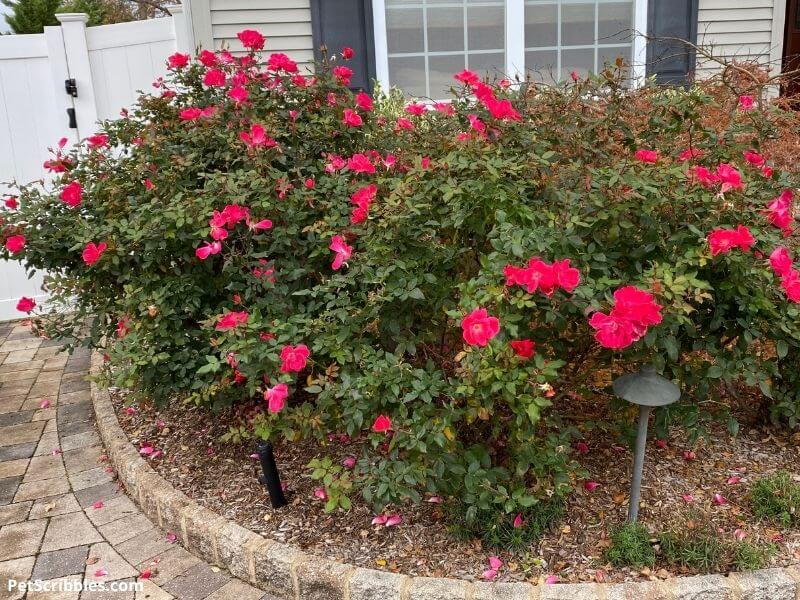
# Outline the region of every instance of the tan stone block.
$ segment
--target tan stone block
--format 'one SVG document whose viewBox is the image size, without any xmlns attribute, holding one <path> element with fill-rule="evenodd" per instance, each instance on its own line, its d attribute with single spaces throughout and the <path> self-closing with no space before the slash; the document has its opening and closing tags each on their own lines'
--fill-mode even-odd
<svg viewBox="0 0 800 600">
<path fill-rule="evenodd" d="M 53 431 L 48 433 L 44 433 L 39 440 L 34 456 L 40 456 L 49 455 L 56 451 L 60 451 L 60 444 L 57 432 Z"/>
<path fill-rule="evenodd" d="M 30 556 L 7 561 L 0 562 L 0 593 L 0 597 L 4 600 L 19 600 L 25 593 L 15 586 L 11 591 L 8 584 L 12 581 L 21 582 L 25 582 L 29 579 L 35 563 L 35 556 Z"/>
<path fill-rule="evenodd" d="M 36 456 L 30 460 L 30 464 L 23 480 L 25 482 L 37 481 L 47 479 L 62 478 L 66 477 L 66 474 L 61 455 L 52 455 Z"/>
<path fill-rule="evenodd" d="M 63 494 L 69 490 L 69 484 L 66 477 L 57 477 L 53 478 L 35 481 L 20 484 L 13 501 L 18 502 L 28 500 L 32 500 Z"/>
<path fill-rule="evenodd" d="M 135 592 L 135 600 L 172 600 L 174 597 L 156 585 L 152 580 L 146 579 L 139 579 L 139 581 L 142 585 L 142 589 Z"/>
<path fill-rule="evenodd" d="M 2 427 L 0 427 L 0 447 L 15 445 L 38 440 L 43 430 L 44 424 L 40 422 L 32 423 L 23 423 Z"/>
<path fill-rule="evenodd" d="M 39 519 L 52 517 L 79 511 L 82 510 L 73 494 L 66 493 L 61 495 L 48 497 L 36 500 L 33 504 L 30 514 L 30 520 Z"/>
<path fill-rule="evenodd" d="M 166 540 L 165 534 L 154 528 L 130 539 L 114 547 L 130 564 L 138 564 L 150 559 L 172 547 L 172 543 Z"/>
<path fill-rule="evenodd" d="M 44 539 L 41 551 L 44 552 L 99 542 L 103 539 L 82 511 L 51 517 Z"/>
<path fill-rule="evenodd" d="M 137 511 L 136 513 L 98 527 L 98 529 L 105 539 L 116 546 L 138 535 L 149 531 L 153 529 L 153 524 L 147 517 Z"/>
<path fill-rule="evenodd" d="M 165 584 L 185 572 L 201 563 L 200 559 L 191 554 L 182 547 L 176 545 L 168 550 L 140 563 L 136 567 L 140 572 L 150 568 L 152 575 L 152 581 L 159 585 Z"/>
<path fill-rule="evenodd" d="M 38 591 L 30 590 L 26 596 L 27 600 L 78 600 L 80 594 L 80 590 L 79 586 L 82 579 L 82 575 L 70 575 L 64 577 L 43 581 L 43 585 L 48 586 L 49 591 Z"/>
<path fill-rule="evenodd" d="M 51 406 L 45 409 L 37 408 L 39 409 L 35 411 L 31 421 L 44 421 L 55 420 L 57 415 L 57 407 L 52 405 L 54 404 L 51 400 Z"/>
<path fill-rule="evenodd" d="M 98 445 L 81 448 L 67 451 L 63 453 L 63 459 L 67 470 L 69 474 L 85 471 L 96 468 L 102 464 L 100 459 L 104 452 L 102 447 Z"/>
<path fill-rule="evenodd" d="M 206 600 L 258 600 L 263 597 L 264 592 L 240 581 L 232 580 L 214 592 L 210 595 L 206 597 Z"/>
<path fill-rule="evenodd" d="M 32 504 L 33 503 L 30 501 L 17 503 L 0 506 L 0 526 L 20 522 L 26 520 Z"/>
<path fill-rule="evenodd" d="M 73 490 L 77 491 L 113 481 L 115 477 L 113 473 L 106 472 L 105 467 L 96 467 L 96 468 L 69 474 L 69 480 Z"/>
<path fill-rule="evenodd" d="M 93 524 L 97 527 L 107 524 L 132 515 L 140 514 L 139 510 L 131 500 L 126 496 L 122 495 L 111 499 L 103 503 L 103 506 L 99 508 L 94 508 L 90 506 L 85 509 L 87 516 Z"/>
<path fill-rule="evenodd" d="M 220 529 L 226 524 L 226 520 L 215 513 L 198 505 L 186 508 L 183 513 L 182 528 L 184 542 L 188 550 L 213 564 L 221 564 L 216 547 L 215 532 Z"/>
<path fill-rule="evenodd" d="M 12 477 L 22 475 L 24 475 L 28 465 L 29 459 L 17 459 L 15 460 L 0 462 L 0 479 L 8 477 Z"/>
<path fill-rule="evenodd" d="M 138 576 L 138 571 L 120 556 L 109 543 L 103 542 L 92 545 L 89 550 L 86 569 L 84 574 L 84 578 L 89 581 L 113 581 Z M 94 575 L 100 568 L 108 571 L 107 575 L 96 577 Z"/>
<path fill-rule="evenodd" d="M 6 525 L 0 528 L 0 561 L 34 555 L 38 549 L 47 524 L 45 521 L 27 521 Z"/>
</svg>

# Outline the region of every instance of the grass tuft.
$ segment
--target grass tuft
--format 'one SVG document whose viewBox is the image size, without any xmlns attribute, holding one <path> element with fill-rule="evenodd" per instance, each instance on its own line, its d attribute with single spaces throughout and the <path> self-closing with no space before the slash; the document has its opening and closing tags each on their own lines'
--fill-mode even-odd
<svg viewBox="0 0 800 600">
<path fill-rule="evenodd" d="M 655 551 L 650 542 L 650 535 L 646 528 L 638 523 L 626 523 L 610 531 L 611 545 L 606 554 L 606 559 L 616 567 L 629 566 L 639 568 L 645 566 L 652 567 L 655 561 Z"/>
<path fill-rule="evenodd" d="M 800 523 L 800 484 L 794 483 L 788 473 L 780 471 L 772 475 L 766 476 L 758 480 L 753 486 L 750 492 L 750 502 L 753 512 L 757 517 L 777 524 L 784 527 L 788 527 Z"/>
</svg>

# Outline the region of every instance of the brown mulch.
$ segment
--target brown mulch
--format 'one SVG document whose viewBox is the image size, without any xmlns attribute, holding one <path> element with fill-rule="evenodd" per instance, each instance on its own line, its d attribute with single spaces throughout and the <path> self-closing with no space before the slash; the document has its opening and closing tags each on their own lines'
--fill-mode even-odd
<svg viewBox="0 0 800 600">
<path fill-rule="evenodd" d="M 338 463 L 361 454 L 360 442 L 332 440 L 321 445 L 314 440 L 277 444 L 275 452 L 281 475 L 287 487 L 288 506 L 274 511 L 258 478 L 261 469 L 253 455 L 255 442 L 223 443 L 219 441 L 233 419 L 188 405 L 159 410 L 135 404 L 124 410 L 124 394 L 115 390 L 112 395 L 123 428 L 137 447 L 150 445 L 164 454 L 155 458 L 147 457 L 152 466 L 171 483 L 199 503 L 267 537 L 292 544 L 314 554 L 368 568 L 378 568 L 415 575 L 480 579 L 492 551 L 481 548 L 480 542 L 455 540 L 448 532 L 441 505 L 428 503 L 398 507 L 404 522 L 391 528 L 370 525 L 374 514 L 356 492 L 350 512 L 323 513 L 323 502 L 313 496 L 318 484 L 309 479 L 306 466 L 313 457 L 331 457 Z M 640 519 L 653 533 L 677 526 L 689 511 L 699 511 L 703 520 L 712 523 L 722 537 L 733 540 L 735 529 L 743 530 L 752 543 L 775 543 L 778 549 L 771 562 L 772 566 L 800 563 L 800 530 L 778 530 L 754 519 L 747 504 L 747 489 L 760 475 L 786 469 L 800 482 L 800 434 L 764 426 L 754 413 L 757 402 L 746 403 L 734 414 L 743 423 L 739 436 L 729 437 L 724 422 L 711 423 L 708 438 L 703 438 L 692 448 L 697 458 L 686 460 L 683 452 L 690 449 L 684 429 L 674 427 L 664 448 L 652 441 L 648 445 Z M 573 424 L 584 430 L 588 453 L 568 449 L 600 485 L 590 493 L 578 481 L 562 521 L 538 543 L 523 553 L 498 553 L 506 564 L 498 580 L 539 582 L 554 572 L 564 582 L 656 579 L 691 573 L 670 569 L 659 563 L 651 570 L 614 569 L 603 560 L 609 526 L 625 522 L 632 451 L 620 445 L 615 435 L 584 420 Z M 596 415 L 597 398 L 590 406 L 565 406 L 564 414 Z M 728 500 L 724 505 L 713 504 L 713 496 L 719 492 Z M 692 494 L 695 502 L 687 503 L 681 495 Z M 733 475 L 741 478 L 739 483 L 726 483 Z"/>
</svg>

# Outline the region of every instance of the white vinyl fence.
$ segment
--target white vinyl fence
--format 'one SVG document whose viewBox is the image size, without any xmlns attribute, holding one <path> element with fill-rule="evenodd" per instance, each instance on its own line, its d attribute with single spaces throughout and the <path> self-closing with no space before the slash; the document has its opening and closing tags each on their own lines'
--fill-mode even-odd
<svg viewBox="0 0 800 600">
<path fill-rule="evenodd" d="M 177 50 L 191 52 L 191 39 L 181 5 L 169 8 L 173 17 L 93 27 L 86 27 L 87 15 L 79 14 L 57 14 L 60 26 L 46 27 L 44 34 L 0 36 L 0 193 L 4 196 L 9 192 L 8 181 L 25 183 L 41 179 L 46 186 L 48 177 L 42 165 L 49 156 L 48 149 L 65 136 L 71 144 L 95 133 L 97 120 L 118 118 L 121 109 L 132 104 L 140 91 L 152 91 L 152 82 L 166 72 L 166 57 Z M 21 296 L 34 297 L 39 303 L 45 296 L 40 273 L 28 279 L 24 267 L 18 262 L 0 261 L 0 321 L 24 317 L 14 307 Z M 66 83 L 74 79 L 76 94 L 68 93 Z M 70 127 L 70 113 L 74 111 L 73 127 Z"/>
</svg>

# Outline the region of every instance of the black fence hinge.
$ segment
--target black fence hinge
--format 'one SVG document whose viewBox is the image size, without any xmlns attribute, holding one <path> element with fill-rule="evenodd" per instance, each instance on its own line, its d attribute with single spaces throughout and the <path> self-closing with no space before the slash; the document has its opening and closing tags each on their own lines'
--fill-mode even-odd
<svg viewBox="0 0 800 600">
<path fill-rule="evenodd" d="M 66 93 L 73 97 L 77 97 L 78 93 L 76 80 L 72 78 L 64 80 Z"/>
</svg>

